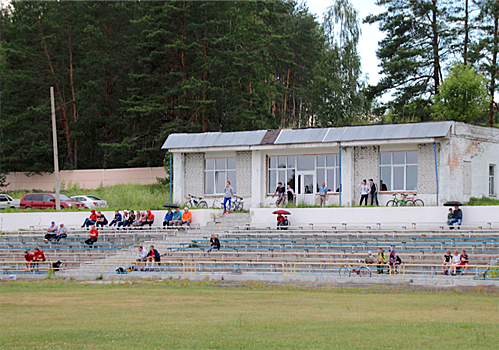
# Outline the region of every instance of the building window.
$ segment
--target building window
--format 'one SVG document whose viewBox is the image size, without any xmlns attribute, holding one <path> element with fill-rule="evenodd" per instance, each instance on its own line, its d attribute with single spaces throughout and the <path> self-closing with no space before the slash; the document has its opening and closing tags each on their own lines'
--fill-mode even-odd
<svg viewBox="0 0 499 350">
<path fill-rule="evenodd" d="M 495 176 L 495 172 L 496 166 L 494 165 L 489 165 L 489 196 L 494 196 L 496 195 Z"/>
<path fill-rule="evenodd" d="M 380 187 L 381 191 L 417 191 L 418 167 L 418 152 L 387 152 L 380 154 Z"/>
<path fill-rule="evenodd" d="M 296 179 L 297 173 L 302 172 L 315 172 L 316 176 L 316 189 L 315 193 L 319 192 L 319 189 L 324 181 L 329 189 L 334 193 L 339 187 L 339 170 L 338 155 L 305 155 L 303 156 L 298 156 L 268 157 L 268 194 L 274 194 L 279 182 L 285 187 L 289 184 L 292 189 L 297 193 L 301 193 L 297 186 Z"/>
<path fill-rule="evenodd" d="M 210 195 L 218 195 L 224 193 L 224 188 L 226 185 L 226 181 L 230 181 L 235 192 L 237 191 L 236 176 L 236 158 L 217 158 L 215 159 L 205 159 L 205 187 L 204 185 L 205 194 Z"/>
<path fill-rule="evenodd" d="M 318 192 L 324 181 L 327 187 L 330 191 L 329 192 L 339 192 L 339 168 L 338 155 L 320 155 L 316 157 L 316 188 L 317 186 L 316 192 Z"/>
</svg>

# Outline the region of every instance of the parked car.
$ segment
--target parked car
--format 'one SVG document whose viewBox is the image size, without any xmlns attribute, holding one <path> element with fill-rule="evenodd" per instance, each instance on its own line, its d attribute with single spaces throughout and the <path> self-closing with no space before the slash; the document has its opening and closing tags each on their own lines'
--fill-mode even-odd
<svg viewBox="0 0 499 350">
<path fill-rule="evenodd" d="M 0 209 L 13 208 L 20 208 L 20 200 L 18 199 L 14 199 L 8 195 L 6 194 L 0 194 Z"/>
<path fill-rule="evenodd" d="M 55 193 L 30 193 L 25 195 L 24 195 L 21 201 L 20 206 L 21 209 L 55 209 L 56 201 L 56 197 Z M 60 193 L 60 205 L 61 209 L 68 208 L 72 208 L 85 209 L 86 207 L 84 203 L 76 201 L 72 199 L 66 195 Z"/>
<path fill-rule="evenodd" d="M 104 208 L 108 207 L 108 205 L 107 201 L 101 199 L 95 196 L 91 195 L 80 195 L 71 197 L 74 200 L 85 204 L 87 208 L 91 209 L 100 208 Z"/>
</svg>

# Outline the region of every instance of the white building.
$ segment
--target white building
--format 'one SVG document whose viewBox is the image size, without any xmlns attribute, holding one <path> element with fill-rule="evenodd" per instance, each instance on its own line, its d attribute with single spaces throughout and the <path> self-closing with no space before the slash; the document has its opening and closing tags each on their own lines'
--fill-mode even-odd
<svg viewBox="0 0 499 350">
<path fill-rule="evenodd" d="M 240 132 L 225 132 L 170 135 L 162 147 L 173 154 L 173 200 L 178 203 L 184 203 L 188 194 L 205 197 L 208 203 L 216 197 L 222 196 L 226 180 L 230 180 L 238 195 L 245 198 L 246 208 L 272 204 L 276 199 L 272 197 L 278 182 L 291 185 L 297 196 L 297 202 L 318 203 L 318 187 L 325 181 L 329 189 L 328 204 L 348 206 L 359 205 L 360 191 L 357 186 L 363 179 L 374 179 L 380 190 L 379 197 L 380 205 L 384 205 L 396 193 L 413 193 L 430 205 L 451 200 L 466 201 L 472 197 L 497 196 L 497 166 L 499 162 L 499 129 L 475 126 L 457 122 L 436 122 L 327 128 L 268 130 Z"/>
</svg>

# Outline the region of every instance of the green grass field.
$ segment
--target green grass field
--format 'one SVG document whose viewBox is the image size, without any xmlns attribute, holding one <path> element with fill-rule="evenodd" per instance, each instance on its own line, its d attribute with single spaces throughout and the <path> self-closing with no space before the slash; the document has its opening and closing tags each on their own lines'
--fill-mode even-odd
<svg viewBox="0 0 499 350">
<path fill-rule="evenodd" d="M 497 349 L 499 342 L 499 295 L 474 292 L 426 292 L 389 290 L 385 287 L 374 289 L 357 289 L 265 287 L 254 284 L 227 286 L 204 283 L 176 282 L 144 282 L 124 285 L 112 284 L 82 284 L 68 281 L 18 282 L 0 283 L 0 349 L 334 349 Z"/>
</svg>

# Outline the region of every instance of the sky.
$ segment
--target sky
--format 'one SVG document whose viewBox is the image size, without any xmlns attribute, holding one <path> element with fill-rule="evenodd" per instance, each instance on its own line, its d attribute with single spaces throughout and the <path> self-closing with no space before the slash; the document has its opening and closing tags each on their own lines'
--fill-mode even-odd
<svg viewBox="0 0 499 350">
<path fill-rule="evenodd" d="M 377 67 L 379 63 L 375 53 L 378 46 L 378 42 L 383 39 L 384 35 L 378 29 L 377 24 L 362 24 L 363 19 L 370 14 L 377 14 L 383 12 L 384 8 L 379 6 L 375 5 L 375 0 L 349 0 L 360 13 L 361 21 L 361 30 L 362 32 L 359 44 L 358 50 L 362 60 L 362 65 L 363 73 L 368 75 L 368 83 L 372 85 L 376 84 L 379 81 L 380 77 L 378 73 L 379 67 Z M 308 0 L 307 2 L 310 12 L 318 16 L 319 21 L 322 21 L 322 14 L 328 6 L 332 5 L 332 0 Z"/>
</svg>

